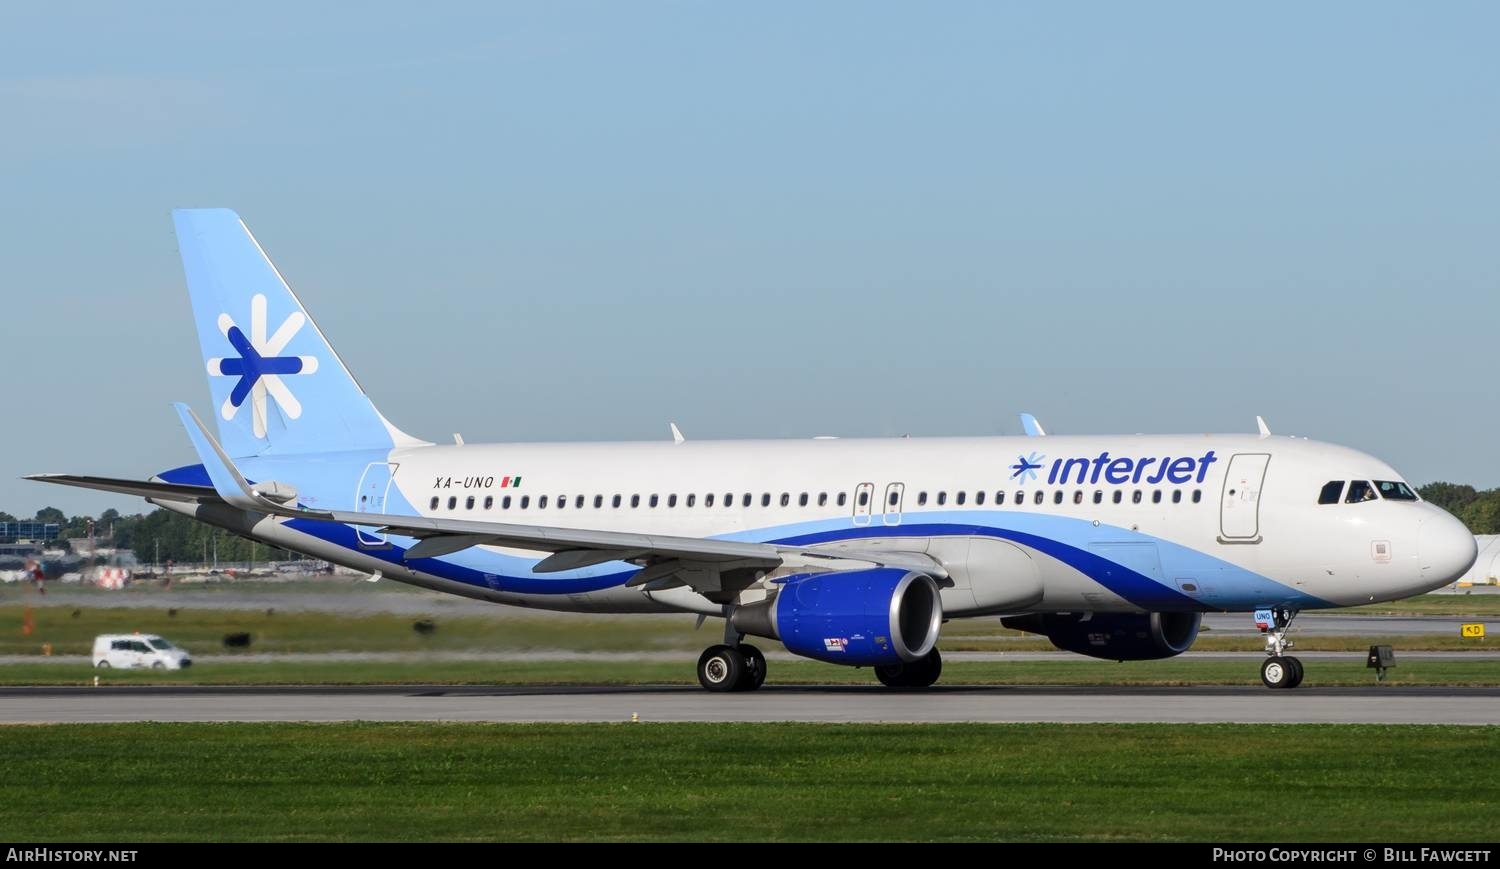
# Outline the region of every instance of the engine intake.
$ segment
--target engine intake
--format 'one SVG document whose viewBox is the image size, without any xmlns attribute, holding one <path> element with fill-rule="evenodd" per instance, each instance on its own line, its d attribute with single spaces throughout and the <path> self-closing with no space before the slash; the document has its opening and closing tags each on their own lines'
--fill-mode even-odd
<svg viewBox="0 0 1500 869">
<path fill-rule="evenodd" d="M 734 627 L 743 633 L 780 640 L 792 653 L 826 662 L 856 666 L 886 665 L 917 661 L 930 652 L 938 641 L 943 614 L 938 588 L 930 575 L 893 568 L 873 568 L 864 570 L 831 572 L 791 578 L 782 584 L 774 599 L 737 608 L 730 618 Z"/>
<path fill-rule="evenodd" d="M 1177 612 L 1173 613 L 1033 614 L 1003 618 L 1004 627 L 1045 635 L 1059 649 L 1093 657 L 1117 661 L 1162 659 L 1175 656 L 1188 650 L 1196 639 L 1201 621 L 1201 613 Z"/>
</svg>

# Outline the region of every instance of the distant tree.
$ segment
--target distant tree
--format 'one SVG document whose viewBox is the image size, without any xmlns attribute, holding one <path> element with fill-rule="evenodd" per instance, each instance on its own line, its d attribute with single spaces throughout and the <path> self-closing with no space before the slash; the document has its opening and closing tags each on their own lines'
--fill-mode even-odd
<svg viewBox="0 0 1500 869">
<path fill-rule="evenodd" d="M 121 517 L 119 511 L 113 508 L 108 508 L 100 515 L 98 520 L 100 524 L 106 524 L 119 521 Z"/>
<path fill-rule="evenodd" d="M 65 525 L 68 520 L 66 515 L 60 509 L 50 506 L 39 509 L 35 515 L 35 521 L 51 523 L 56 523 L 60 525 Z"/>
<path fill-rule="evenodd" d="M 6 512 L 0 511 L 0 522 L 13 522 L 17 521 L 16 517 Z"/>
<path fill-rule="evenodd" d="M 1439 506 L 1457 515 L 1465 505 L 1470 504 L 1478 498 L 1479 494 L 1473 486 L 1443 482 L 1433 482 L 1419 488 L 1418 493 L 1423 499 Z"/>
</svg>

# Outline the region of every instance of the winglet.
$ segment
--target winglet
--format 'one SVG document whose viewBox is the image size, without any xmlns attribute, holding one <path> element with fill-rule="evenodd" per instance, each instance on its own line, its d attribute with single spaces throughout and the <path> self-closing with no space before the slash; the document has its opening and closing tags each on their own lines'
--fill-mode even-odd
<svg viewBox="0 0 1500 869">
<path fill-rule="evenodd" d="M 240 508 L 257 512 L 287 515 L 302 515 L 298 512 L 262 495 L 242 476 L 222 448 L 209 433 L 199 417 L 184 403 L 173 404 L 193 446 L 217 493 L 225 502 Z"/>
<path fill-rule="evenodd" d="M 1024 412 L 1020 414 L 1021 423 L 1026 434 L 1033 437 L 1042 436 L 1047 434 L 1035 416 L 1029 413 Z"/>
<path fill-rule="evenodd" d="M 1257 415 L 1256 420 L 1258 428 L 1259 437 L 1263 438 L 1270 437 L 1272 434 L 1267 424 L 1261 416 Z"/>
</svg>

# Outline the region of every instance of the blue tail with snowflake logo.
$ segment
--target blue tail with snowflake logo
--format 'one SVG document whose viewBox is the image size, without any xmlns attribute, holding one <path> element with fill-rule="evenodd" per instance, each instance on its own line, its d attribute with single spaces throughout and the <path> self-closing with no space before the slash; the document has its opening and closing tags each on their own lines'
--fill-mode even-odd
<svg viewBox="0 0 1500 869">
<path fill-rule="evenodd" d="M 231 457 L 389 448 L 418 442 L 391 426 L 370 401 L 237 214 L 228 209 L 185 209 L 174 211 L 174 223 L 211 390 L 220 441 Z"/>
</svg>

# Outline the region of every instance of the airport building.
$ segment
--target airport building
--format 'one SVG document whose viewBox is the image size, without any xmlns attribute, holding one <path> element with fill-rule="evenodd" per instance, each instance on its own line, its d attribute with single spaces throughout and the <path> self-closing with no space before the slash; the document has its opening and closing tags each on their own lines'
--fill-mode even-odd
<svg viewBox="0 0 1500 869">
<path fill-rule="evenodd" d="M 60 536 L 60 525 L 56 523 L 47 523 L 29 520 L 19 521 L 0 521 L 0 543 L 9 544 L 21 541 L 30 541 L 47 542 L 54 541 Z"/>
</svg>

